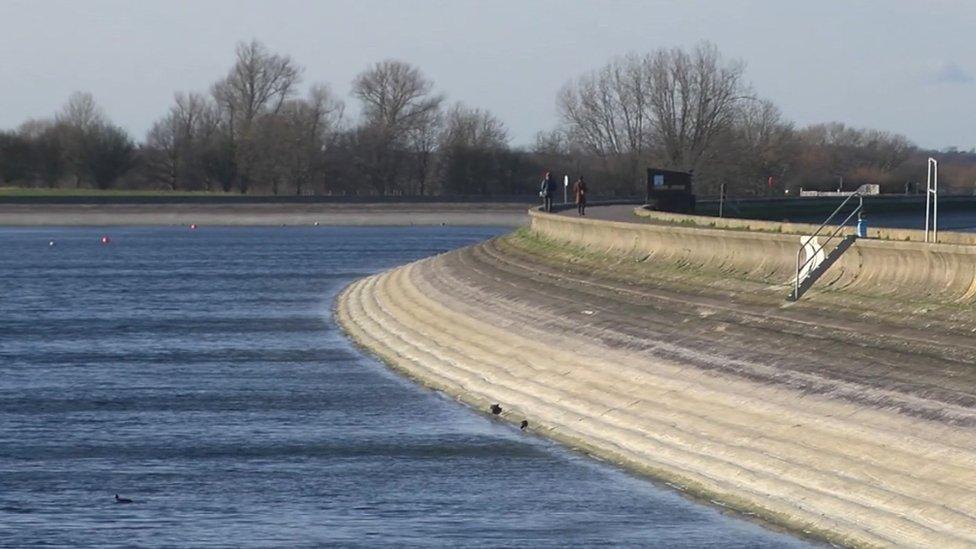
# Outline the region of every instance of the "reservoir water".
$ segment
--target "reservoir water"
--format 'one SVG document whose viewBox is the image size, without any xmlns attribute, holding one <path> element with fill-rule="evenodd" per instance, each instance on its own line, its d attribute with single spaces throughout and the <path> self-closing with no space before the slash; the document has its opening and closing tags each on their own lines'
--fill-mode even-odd
<svg viewBox="0 0 976 549">
<path fill-rule="evenodd" d="M 867 222 L 870 227 L 899 228 L 925 230 L 925 220 L 924 209 L 914 212 L 878 212 L 868 209 Z M 964 209 L 945 210 L 939 212 L 938 227 L 940 231 L 969 232 L 976 232 L 976 212 Z M 791 221 L 801 223 L 810 223 L 818 225 L 824 221 L 825 215 L 817 215 L 815 216 L 800 216 L 790 217 Z M 838 222 L 844 218 L 842 217 L 835 222 Z"/>
<path fill-rule="evenodd" d="M 501 228 L 209 228 L 187 228 L 0 229 L 0 547 L 133 547 L 506 546 L 801 547 L 806 543 L 684 499 L 680 495 L 486 417 L 402 379 L 349 343 L 332 322 L 330 308 L 337 290 L 358 277 L 500 234 Z M 135 500 L 130 506 L 113 503 L 115 493 Z"/>
</svg>

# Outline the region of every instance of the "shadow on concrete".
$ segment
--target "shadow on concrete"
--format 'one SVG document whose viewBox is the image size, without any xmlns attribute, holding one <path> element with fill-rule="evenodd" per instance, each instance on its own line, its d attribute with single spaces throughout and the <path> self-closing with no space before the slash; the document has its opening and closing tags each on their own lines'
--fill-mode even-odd
<svg viewBox="0 0 976 549">
<path fill-rule="evenodd" d="M 792 301 L 797 301 L 837 260 L 842 255 L 852 246 L 857 237 L 854 235 L 848 235 L 832 250 L 816 268 L 810 271 L 800 284 L 797 292 L 796 288 L 790 293 L 789 298 Z"/>
</svg>

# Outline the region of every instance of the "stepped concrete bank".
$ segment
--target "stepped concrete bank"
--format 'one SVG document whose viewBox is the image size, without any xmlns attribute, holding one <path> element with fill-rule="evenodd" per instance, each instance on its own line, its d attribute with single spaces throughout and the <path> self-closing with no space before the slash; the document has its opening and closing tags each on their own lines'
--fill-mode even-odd
<svg viewBox="0 0 976 549">
<path fill-rule="evenodd" d="M 531 228 L 483 244 L 430 258 L 354 282 L 337 299 L 337 320 L 351 336 L 399 371 L 486 412 L 490 403 L 501 403 L 504 420 L 529 422 L 529 430 L 641 472 L 691 494 L 806 534 L 851 546 L 969 547 L 976 543 L 976 316 L 971 312 L 972 254 L 962 245 L 859 241 L 836 263 L 818 285 L 802 301 L 786 304 L 784 297 L 794 266 L 797 235 L 667 225 L 605 222 L 531 212 Z"/>
</svg>

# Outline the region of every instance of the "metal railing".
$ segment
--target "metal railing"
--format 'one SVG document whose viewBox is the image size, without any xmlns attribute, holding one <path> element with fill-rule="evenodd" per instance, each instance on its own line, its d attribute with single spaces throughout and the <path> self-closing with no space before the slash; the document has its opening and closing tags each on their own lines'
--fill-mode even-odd
<svg viewBox="0 0 976 549">
<path fill-rule="evenodd" d="M 861 187 L 843 201 L 827 218 L 812 235 L 802 240 L 796 255 L 796 276 L 794 282 L 794 290 L 790 300 L 795 301 L 799 299 L 801 283 L 808 277 L 810 272 L 801 281 L 801 271 L 811 263 L 833 238 L 837 236 L 853 217 L 863 209 L 863 196 Z M 858 199 L 858 204 L 827 238 L 823 244 L 816 245 L 815 239 L 843 208 L 855 197 Z M 805 261 L 801 265 L 801 253 L 811 244 L 810 248 L 811 252 Z"/>
</svg>

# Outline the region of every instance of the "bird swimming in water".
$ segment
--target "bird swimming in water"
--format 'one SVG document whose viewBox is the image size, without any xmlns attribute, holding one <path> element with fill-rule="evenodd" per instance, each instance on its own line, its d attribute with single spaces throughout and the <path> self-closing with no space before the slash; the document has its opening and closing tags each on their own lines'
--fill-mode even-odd
<svg viewBox="0 0 976 549">
<path fill-rule="evenodd" d="M 498 415 L 502 412 L 502 408 L 499 404 L 495 403 L 490 406 L 490 410 L 493 415 Z"/>
<path fill-rule="evenodd" d="M 528 427 L 528 422 L 527 420 L 523 420 L 520 425 L 520 429 L 523 430 Z"/>
<path fill-rule="evenodd" d="M 129 504 L 134 503 L 132 499 L 120 497 L 118 494 L 115 494 L 115 499 L 116 503 L 123 504 Z"/>
</svg>

